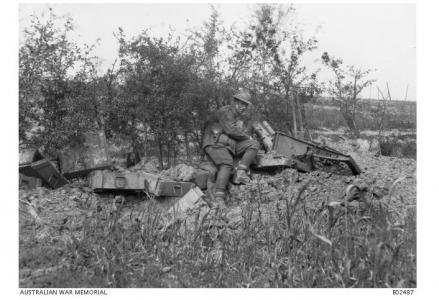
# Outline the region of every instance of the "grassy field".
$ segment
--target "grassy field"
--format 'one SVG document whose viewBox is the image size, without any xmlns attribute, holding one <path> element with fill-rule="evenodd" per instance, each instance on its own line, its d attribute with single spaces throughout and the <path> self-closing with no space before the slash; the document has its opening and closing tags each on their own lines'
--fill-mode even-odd
<svg viewBox="0 0 439 300">
<path fill-rule="evenodd" d="M 196 206 L 186 218 L 166 227 L 163 221 L 163 201 L 135 196 L 118 197 L 93 194 L 85 183 L 80 181 L 56 190 L 41 189 L 20 193 L 20 254 L 19 259 L 20 287 L 273 287 L 406 287 L 416 287 L 416 161 L 402 158 L 380 157 L 361 153 L 353 154 L 364 171 L 360 176 L 341 176 L 322 172 L 300 173 L 292 169 L 273 175 L 255 174 L 250 185 L 243 187 L 233 187 L 230 201 L 227 207 L 218 209 L 213 206 L 208 196 Z M 355 183 L 362 190 L 353 201 L 349 192 L 345 195 L 346 188 Z"/>
</svg>

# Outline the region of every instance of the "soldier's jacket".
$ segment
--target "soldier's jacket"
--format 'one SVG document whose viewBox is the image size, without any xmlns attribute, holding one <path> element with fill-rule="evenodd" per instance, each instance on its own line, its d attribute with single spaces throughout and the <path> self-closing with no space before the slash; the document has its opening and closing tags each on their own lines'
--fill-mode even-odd
<svg viewBox="0 0 439 300">
<path fill-rule="evenodd" d="M 202 148 L 204 149 L 208 146 L 226 146 L 230 151 L 235 152 L 235 143 L 251 139 L 249 127 L 245 127 L 243 120 L 240 119 L 237 112 L 233 106 L 227 105 L 215 112 L 208 122 L 205 128 Z"/>
</svg>

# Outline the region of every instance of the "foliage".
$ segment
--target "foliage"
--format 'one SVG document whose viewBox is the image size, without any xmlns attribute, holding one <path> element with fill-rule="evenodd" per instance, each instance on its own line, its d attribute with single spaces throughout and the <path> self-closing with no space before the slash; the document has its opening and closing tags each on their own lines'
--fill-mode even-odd
<svg viewBox="0 0 439 300">
<path fill-rule="evenodd" d="M 300 30 L 294 24 L 294 8 L 290 5 L 273 5 L 263 4 L 258 6 L 247 29 L 236 34 L 233 49 L 234 53 L 231 59 L 231 64 L 236 65 L 234 74 L 240 78 L 240 85 L 248 87 L 253 92 L 257 106 L 267 118 L 276 122 L 275 127 L 288 132 L 298 131 L 297 125 L 303 132 L 304 120 L 304 113 L 303 102 L 319 92 L 315 74 L 310 74 L 302 62 L 303 56 L 316 48 L 317 40 L 313 38 L 305 39 Z"/>
<path fill-rule="evenodd" d="M 119 43 L 119 56 L 112 69 L 99 76 L 98 61 L 91 56 L 93 46 L 80 47 L 70 37 L 74 29 L 73 22 L 70 18 L 58 17 L 51 11 L 48 20 L 34 16 L 20 51 L 20 141 L 29 146 L 45 146 L 52 154 L 66 145 L 71 138 L 85 131 L 98 128 L 105 130 L 107 137 L 124 136 L 128 138 L 134 151 L 146 156 L 157 155 L 162 166 L 172 165 L 178 156 L 186 154 L 188 160 L 202 153 L 200 149 L 203 125 L 212 111 L 227 103 L 239 88 L 246 87 L 252 90 L 256 106 L 265 118 L 274 121 L 275 128 L 290 131 L 299 120 L 303 128 L 305 115 L 302 103 L 317 91 L 315 74 L 308 74 L 301 62 L 302 55 L 314 49 L 317 41 L 313 39 L 304 40 L 298 28 L 289 29 L 290 15 L 294 10 L 291 6 L 259 5 L 248 27 L 240 33 L 233 29 L 228 33 L 223 26 L 218 12 L 213 5 L 210 17 L 199 30 L 190 32 L 185 41 L 171 32 L 167 38 L 151 37 L 147 30 L 132 38 L 126 37 L 122 28 L 115 35 Z"/>
<path fill-rule="evenodd" d="M 127 40 L 121 31 L 119 35 L 121 65 L 120 69 L 121 79 L 121 90 L 119 118 L 121 123 L 125 124 L 125 132 L 134 139 L 143 138 L 142 143 L 146 143 L 149 137 L 152 137 L 160 152 L 160 159 L 164 155 L 163 150 L 167 153 L 169 164 L 171 156 L 176 157 L 180 135 L 194 130 L 193 125 L 190 121 L 193 106 L 190 97 L 193 93 L 193 88 L 197 81 L 197 75 L 195 71 L 195 57 L 180 50 L 179 39 L 173 40 L 173 36 L 169 35 L 167 39 L 150 37 L 146 31 L 131 40 Z"/>
<path fill-rule="evenodd" d="M 387 156 L 400 157 L 406 157 L 416 159 L 417 153 L 417 147 L 416 140 L 408 139 L 410 138 L 402 139 L 401 137 L 392 136 L 388 137 L 384 137 L 379 140 L 380 151 L 381 155 Z"/>
<path fill-rule="evenodd" d="M 30 26 L 25 31 L 25 41 L 19 50 L 19 135 L 22 142 L 47 147 L 49 151 L 60 147 L 68 141 L 69 137 L 90 126 L 90 110 L 83 106 L 84 102 L 80 103 L 78 95 L 81 91 L 77 86 L 87 84 L 88 74 L 93 65 L 91 54 L 93 46 L 80 47 L 68 39 L 74 28 L 72 18 L 58 17 L 50 10 L 47 21 L 32 15 Z M 62 22 L 62 26 L 56 26 L 58 22 Z"/>
<path fill-rule="evenodd" d="M 308 129 L 324 126 L 330 128 L 347 125 L 357 133 L 359 129 L 372 128 L 375 123 L 366 111 L 358 113 L 358 93 L 373 81 L 366 78 L 371 70 L 363 71 L 352 66 L 345 67 L 340 60 L 324 54 L 323 61 L 334 73 L 336 80 L 329 82 L 328 90 L 338 102 L 343 120 L 336 116 L 337 124 L 331 124 L 325 109 L 310 109 L 310 100 L 315 98 L 323 89 L 317 80 L 317 74 L 310 73 L 303 64 L 303 58 L 317 48 L 317 39 L 305 37 L 296 22 L 294 6 L 288 5 L 263 5 L 257 5 L 247 27 L 240 31 L 233 28 L 226 30 L 215 7 L 211 6 L 211 14 L 201 28 L 186 33 L 185 39 L 170 32 L 166 38 L 152 37 L 147 30 L 134 37 L 127 37 L 121 27 L 115 35 L 119 44 L 119 55 L 110 69 L 103 73 L 99 72 L 99 61 L 92 55 L 94 46 L 80 46 L 71 38 L 74 31 L 73 20 L 65 17 L 58 17 L 51 11 L 47 18 L 33 16 L 20 49 L 19 106 L 19 120 L 20 142 L 23 146 L 46 147 L 48 152 L 54 155 L 74 137 L 91 129 L 103 129 L 109 139 L 128 140 L 133 151 L 147 157 L 157 156 L 163 167 L 170 166 L 183 156 L 189 161 L 202 154 L 201 145 L 204 124 L 212 111 L 229 102 L 233 94 L 240 88 L 249 89 L 253 96 L 253 102 L 263 118 L 271 122 L 274 128 L 291 134 L 302 133 Z M 400 123 L 389 111 L 387 123 L 389 128 Z"/>
<path fill-rule="evenodd" d="M 356 119 L 358 96 L 364 88 L 368 86 L 375 81 L 367 78 L 373 70 L 369 69 L 365 70 L 351 65 L 345 67 L 342 60 L 329 56 L 327 52 L 324 52 L 322 56 L 322 63 L 326 66 L 334 73 L 335 80 L 329 82 L 328 91 L 338 102 L 340 110 L 354 136 L 358 137 L 360 134 L 356 124 Z"/>
</svg>

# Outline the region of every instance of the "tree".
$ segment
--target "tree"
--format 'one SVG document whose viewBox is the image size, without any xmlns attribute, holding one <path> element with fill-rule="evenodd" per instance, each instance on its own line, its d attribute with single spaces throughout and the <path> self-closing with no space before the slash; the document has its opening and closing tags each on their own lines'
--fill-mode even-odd
<svg viewBox="0 0 439 300">
<path fill-rule="evenodd" d="M 327 52 L 324 52 L 321 58 L 324 65 L 330 69 L 333 73 L 335 80 L 329 81 L 328 91 L 335 99 L 338 103 L 340 111 L 344 118 L 348 127 L 355 137 L 359 137 L 360 133 L 356 123 L 356 113 L 358 100 L 358 96 L 362 91 L 366 87 L 373 83 L 375 80 L 367 78 L 373 70 L 371 69 L 363 70 L 352 65 L 344 66 L 342 60 L 329 56 Z"/>
<path fill-rule="evenodd" d="M 227 103 L 234 91 L 236 91 L 227 79 L 226 75 L 227 63 L 227 58 L 224 54 L 224 49 L 227 42 L 227 32 L 223 26 L 223 23 L 216 8 L 212 5 L 211 8 L 211 13 L 208 20 L 204 22 L 202 27 L 198 30 L 192 33 L 190 37 L 190 52 L 194 55 L 196 78 L 191 87 L 191 105 L 193 128 L 192 134 L 194 139 L 197 143 L 199 152 L 201 155 L 202 138 L 204 125 L 211 111 L 215 110 Z"/>
<path fill-rule="evenodd" d="M 121 29 L 118 35 L 120 46 L 119 56 L 121 60 L 121 96 L 119 100 L 119 106 L 120 110 L 118 116 L 120 123 L 125 124 L 124 133 L 131 137 L 134 148 L 141 142 L 146 150 L 148 138 L 153 137 L 158 150 L 159 160 L 162 166 L 174 164 L 178 153 L 178 146 L 182 141 L 181 137 L 189 127 L 191 115 L 187 107 L 191 107 L 189 98 L 191 83 L 196 82 L 194 68 L 195 60 L 193 55 L 182 51 L 179 39 L 174 39 L 171 33 L 167 39 L 161 38 L 152 38 L 146 30 L 136 37 L 130 40 L 126 39 Z"/>
<path fill-rule="evenodd" d="M 235 43 L 232 47 L 234 54 L 231 59 L 231 64 L 234 65 L 232 74 L 238 78 L 241 85 L 249 87 L 257 99 L 259 108 L 266 117 L 274 121 L 275 125 L 278 129 L 288 131 L 296 135 L 299 131 L 303 131 L 306 124 L 302 99 L 308 98 L 318 92 L 316 81 L 316 74 L 310 74 L 302 62 L 302 58 L 305 53 L 312 51 L 316 48 L 317 40 L 312 38 L 304 39 L 301 32 L 294 24 L 294 6 L 272 5 L 264 4 L 257 7 L 249 26 L 245 31 L 236 34 Z"/>
<path fill-rule="evenodd" d="M 93 46 L 86 46 L 82 48 L 69 40 L 69 35 L 74 29 L 72 19 L 63 17 L 57 17 L 50 8 L 49 16 L 45 21 L 42 17 L 32 16 L 30 26 L 25 29 L 25 39 L 19 50 L 19 135 L 21 143 L 32 145 L 45 146 L 49 152 L 57 150 L 67 143 L 72 135 L 76 135 L 83 129 L 90 127 L 90 115 L 80 101 L 81 86 L 86 78 L 93 64 L 91 53 Z"/>
</svg>

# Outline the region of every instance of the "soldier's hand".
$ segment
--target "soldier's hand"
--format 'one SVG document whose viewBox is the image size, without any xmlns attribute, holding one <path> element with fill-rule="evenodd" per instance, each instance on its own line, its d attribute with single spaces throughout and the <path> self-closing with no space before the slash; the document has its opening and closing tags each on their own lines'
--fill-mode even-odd
<svg viewBox="0 0 439 300">
<path fill-rule="evenodd" d="M 227 135 L 223 134 L 222 133 L 219 137 L 218 141 L 219 143 L 224 145 L 228 145 L 230 141 L 230 139 Z"/>
</svg>

